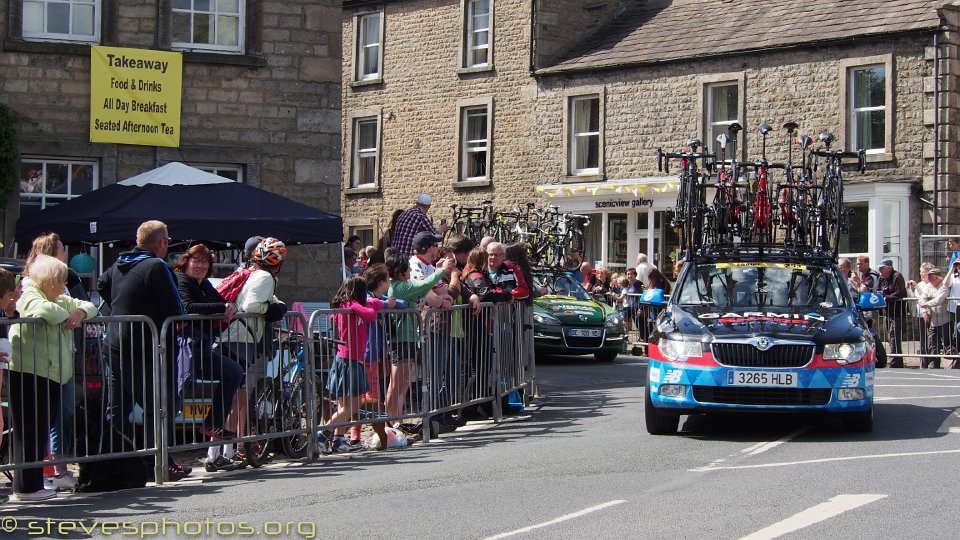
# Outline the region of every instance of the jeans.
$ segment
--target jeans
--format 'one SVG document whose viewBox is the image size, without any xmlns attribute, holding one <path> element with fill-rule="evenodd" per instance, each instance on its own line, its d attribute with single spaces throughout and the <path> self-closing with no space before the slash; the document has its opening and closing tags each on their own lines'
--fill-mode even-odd
<svg viewBox="0 0 960 540">
<path fill-rule="evenodd" d="M 49 379 L 31 374 L 8 370 L 11 421 L 13 429 L 11 452 L 11 463 L 41 462 L 44 454 L 49 435 L 51 413 L 59 409 L 61 385 Z M 32 493 L 43 489 L 43 466 L 14 471 L 13 490 L 17 493 Z"/>
<path fill-rule="evenodd" d="M 60 406 L 52 421 L 49 435 L 50 453 L 55 456 L 64 456 L 73 450 L 73 439 L 75 408 L 75 388 L 73 376 L 61 386 L 61 401 Z"/>
<path fill-rule="evenodd" d="M 204 427 L 218 429 L 222 428 L 225 420 L 226 412 L 231 408 L 235 394 L 242 384 L 244 377 L 244 371 L 235 361 L 211 349 L 209 341 L 199 340 L 194 354 L 193 373 L 195 379 L 213 380 L 218 381 L 212 388 L 212 406 L 211 411 L 204 420 Z"/>
</svg>

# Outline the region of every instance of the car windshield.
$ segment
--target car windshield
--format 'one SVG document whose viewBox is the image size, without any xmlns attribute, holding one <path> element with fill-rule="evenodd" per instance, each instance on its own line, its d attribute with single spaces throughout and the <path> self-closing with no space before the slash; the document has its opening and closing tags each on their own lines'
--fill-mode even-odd
<svg viewBox="0 0 960 540">
<path fill-rule="evenodd" d="M 591 296 L 587 292 L 576 280 L 565 274 L 540 273 L 536 273 L 534 279 L 536 287 L 546 287 L 548 294 L 566 296 L 575 298 L 579 300 L 590 300 Z"/>
<path fill-rule="evenodd" d="M 830 307 L 847 305 L 839 272 L 828 266 L 768 262 L 733 262 L 729 263 L 701 264 L 692 263 L 675 295 L 677 303 L 683 305 L 715 305 L 721 307 L 760 307 L 765 306 L 788 307 Z"/>
</svg>

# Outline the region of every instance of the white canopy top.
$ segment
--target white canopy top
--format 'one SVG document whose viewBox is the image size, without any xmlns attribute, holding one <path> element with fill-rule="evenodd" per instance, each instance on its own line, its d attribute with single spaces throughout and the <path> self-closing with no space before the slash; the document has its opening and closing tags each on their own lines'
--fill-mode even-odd
<svg viewBox="0 0 960 540">
<path fill-rule="evenodd" d="M 117 183 L 126 186 L 165 185 L 169 186 L 176 185 L 199 185 L 234 182 L 232 180 L 177 162 L 172 162 L 157 168 Z"/>
</svg>

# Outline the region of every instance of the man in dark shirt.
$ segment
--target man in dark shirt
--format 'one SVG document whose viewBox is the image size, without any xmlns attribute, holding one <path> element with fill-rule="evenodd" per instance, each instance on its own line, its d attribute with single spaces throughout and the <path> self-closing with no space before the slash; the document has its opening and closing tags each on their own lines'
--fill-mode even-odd
<svg viewBox="0 0 960 540">
<path fill-rule="evenodd" d="M 907 295 L 905 279 L 902 274 L 894 270 L 892 259 L 884 259 L 879 266 L 880 277 L 879 286 L 887 305 L 888 332 L 890 347 L 890 353 L 897 356 L 889 360 L 889 368 L 904 368 L 902 353 L 902 338 L 907 308 L 905 300 Z"/>
<path fill-rule="evenodd" d="M 137 231 L 137 248 L 121 254 L 113 266 L 100 277 L 98 286 L 101 297 L 109 308 L 111 316 L 139 315 L 149 317 L 154 327 L 138 322 L 109 323 L 107 340 L 110 369 L 109 391 L 110 399 L 109 418 L 118 427 L 126 422 L 135 403 L 144 411 L 143 433 L 134 433 L 134 443 L 138 449 L 155 447 L 154 418 L 158 411 L 154 399 L 154 389 L 161 382 L 154 379 L 154 364 L 160 360 L 152 335 L 155 330 L 157 341 L 166 318 L 185 314 L 174 274 L 164 260 L 168 252 L 169 242 L 167 226 L 162 222 L 153 220 L 142 223 Z M 174 395 L 168 397 L 170 410 L 166 411 L 166 421 L 163 427 L 167 434 L 169 444 L 173 444 L 173 411 Z M 190 473 L 190 469 L 170 462 L 168 474 L 170 480 L 181 480 Z M 174 362 L 167 361 L 167 388 L 174 388 L 175 382 Z M 174 351 L 172 340 L 168 340 L 166 351 Z"/>
<path fill-rule="evenodd" d="M 392 246 L 404 257 L 409 258 L 413 253 L 413 239 L 418 233 L 427 232 L 442 237 L 450 227 L 443 222 L 439 227 L 435 227 L 427 214 L 432 203 L 431 197 L 426 194 L 420 194 L 415 206 L 403 212 L 398 216 L 392 238 Z"/>
</svg>

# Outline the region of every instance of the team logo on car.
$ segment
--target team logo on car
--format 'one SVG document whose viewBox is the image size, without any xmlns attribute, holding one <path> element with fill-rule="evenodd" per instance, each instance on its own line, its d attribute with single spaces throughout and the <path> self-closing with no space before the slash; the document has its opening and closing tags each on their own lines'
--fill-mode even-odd
<svg viewBox="0 0 960 540">
<path fill-rule="evenodd" d="M 761 351 L 765 351 L 769 349 L 772 345 L 769 339 L 765 337 L 760 337 L 756 342 L 756 348 Z"/>
<path fill-rule="evenodd" d="M 585 322 L 587 319 L 587 317 L 586 316 L 581 314 L 578 317 L 581 322 Z"/>
</svg>

